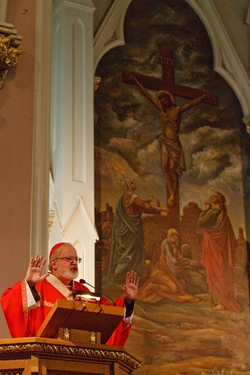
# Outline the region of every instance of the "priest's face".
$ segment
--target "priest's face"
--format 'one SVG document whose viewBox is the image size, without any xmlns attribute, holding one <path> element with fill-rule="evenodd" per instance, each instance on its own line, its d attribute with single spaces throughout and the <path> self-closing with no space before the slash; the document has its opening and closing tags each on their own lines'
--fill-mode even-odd
<svg viewBox="0 0 250 375">
<path fill-rule="evenodd" d="M 78 258 L 77 253 L 74 247 L 70 245 L 66 245 L 68 246 L 64 246 L 56 258 L 51 261 L 51 268 L 52 272 L 59 280 L 65 284 L 67 284 L 78 276 Z"/>
</svg>

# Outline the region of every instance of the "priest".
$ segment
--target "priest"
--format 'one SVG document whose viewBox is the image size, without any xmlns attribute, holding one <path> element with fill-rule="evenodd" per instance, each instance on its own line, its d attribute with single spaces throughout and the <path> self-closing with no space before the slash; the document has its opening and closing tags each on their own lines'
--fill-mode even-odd
<svg viewBox="0 0 250 375">
<path fill-rule="evenodd" d="M 88 288 L 79 282 L 75 281 L 78 275 L 78 265 L 81 261 L 77 254 L 76 249 L 69 243 L 61 242 L 52 247 L 49 258 L 49 272 L 42 274 L 46 259 L 42 256 L 37 255 L 30 259 L 29 266 L 25 278 L 3 292 L 1 299 L 2 306 L 9 329 L 12 337 L 28 337 L 35 336 L 41 325 L 56 301 L 59 299 L 72 300 L 74 295 L 73 290 L 79 290 L 85 292 L 89 292 Z M 111 345 L 124 346 L 131 328 L 133 314 L 134 304 L 138 289 L 139 278 L 135 272 L 132 271 L 127 273 L 124 288 L 123 286 L 124 294 L 115 301 L 117 307 L 124 307 L 124 317 L 116 329 L 105 344 Z M 110 304 L 107 298 L 102 297 L 99 304 Z"/>
</svg>

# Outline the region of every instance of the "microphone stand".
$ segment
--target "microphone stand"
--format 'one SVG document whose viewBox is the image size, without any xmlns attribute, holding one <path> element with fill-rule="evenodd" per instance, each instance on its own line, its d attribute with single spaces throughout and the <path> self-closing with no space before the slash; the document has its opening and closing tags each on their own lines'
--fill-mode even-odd
<svg viewBox="0 0 250 375">
<path fill-rule="evenodd" d="M 114 300 L 108 295 L 103 293 L 101 290 L 90 284 L 83 279 L 80 279 L 79 282 L 84 285 L 85 284 L 91 287 L 92 288 L 94 288 L 96 292 L 101 293 L 101 295 L 102 295 L 107 298 L 112 302 L 113 306 L 116 306 L 116 304 Z"/>
</svg>

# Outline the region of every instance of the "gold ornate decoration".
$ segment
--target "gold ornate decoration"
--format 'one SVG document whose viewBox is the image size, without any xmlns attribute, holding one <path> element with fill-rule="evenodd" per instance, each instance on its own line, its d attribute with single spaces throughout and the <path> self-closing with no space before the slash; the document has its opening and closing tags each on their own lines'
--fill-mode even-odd
<svg viewBox="0 0 250 375">
<path fill-rule="evenodd" d="M 36 354 L 44 354 L 54 356 L 62 357 L 70 355 L 75 357 L 86 358 L 97 358 L 110 359 L 118 361 L 125 364 L 134 369 L 138 369 L 141 364 L 138 360 L 126 352 L 122 350 L 112 350 L 96 348 L 92 348 L 81 346 L 65 345 L 57 344 L 55 339 L 54 343 L 44 342 L 36 342 L 16 343 L 0 345 L 0 360 L 15 359 L 15 356 L 19 358 L 24 357 L 33 353 Z"/>
<path fill-rule="evenodd" d="M 92 344 L 96 344 L 97 342 L 97 336 L 96 332 L 92 331 L 90 331 L 89 334 L 89 342 Z"/>
<path fill-rule="evenodd" d="M 63 339 L 66 340 L 70 340 L 70 329 L 66 328 L 64 328 L 63 331 Z"/>
<path fill-rule="evenodd" d="M 0 24 L 0 88 L 4 88 L 6 77 L 10 69 L 17 66 L 18 62 L 19 62 L 18 57 L 22 51 L 18 48 L 21 43 L 21 37 L 17 35 L 11 24 Z"/>
</svg>

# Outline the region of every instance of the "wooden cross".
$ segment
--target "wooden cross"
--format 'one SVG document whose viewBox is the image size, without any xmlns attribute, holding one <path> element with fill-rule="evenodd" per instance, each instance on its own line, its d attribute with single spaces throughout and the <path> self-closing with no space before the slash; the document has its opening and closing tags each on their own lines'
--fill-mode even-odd
<svg viewBox="0 0 250 375">
<path fill-rule="evenodd" d="M 199 97 L 204 94 L 207 94 L 207 98 L 203 100 L 203 102 L 213 106 L 217 106 L 218 102 L 217 98 L 214 94 L 210 93 L 205 93 L 204 91 L 185 86 L 179 85 L 175 83 L 174 70 L 175 62 L 173 59 L 172 51 L 170 49 L 163 47 L 161 50 L 161 54 L 158 59 L 158 61 L 162 66 L 162 80 L 157 78 L 151 77 L 146 76 L 138 73 L 133 73 L 128 71 L 122 70 L 122 76 L 123 82 L 132 84 L 136 84 L 131 76 L 136 77 L 141 84 L 146 88 L 155 91 L 166 90 L 175 96 L 183 97 L 184 98 L 193 100 Z M 175 203 L 173 207 L 170 207 L 170 210 L 168 214 L 167 223 L 168 221 L 167 228 L 172 227 L 178 230 L 180 225 L 179 193 L 179 180 L 177 183 L 176 190 Z M 169 194 L 167 190 L 167 198 Z"/>
</svg>

